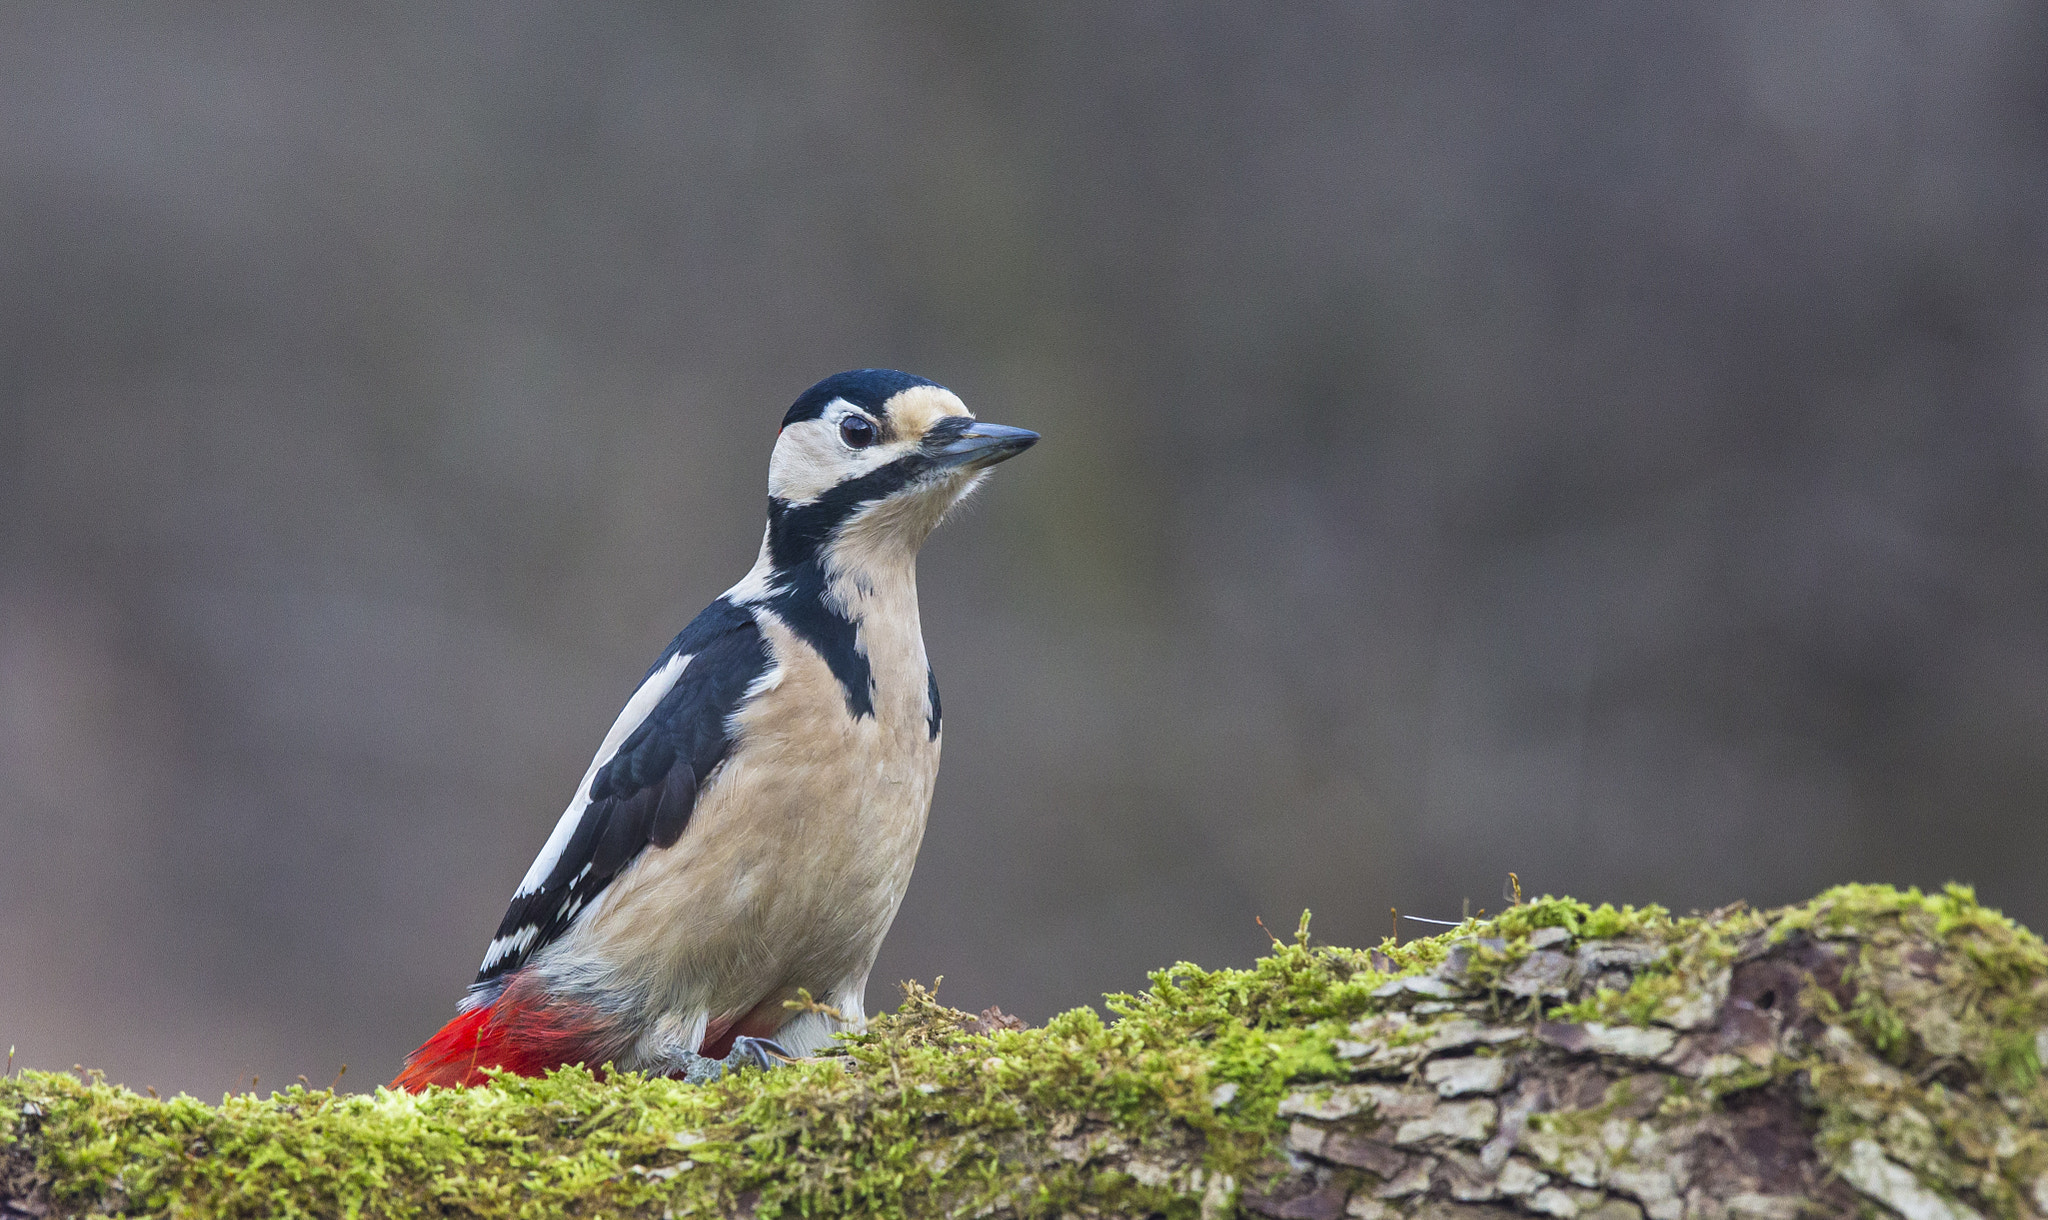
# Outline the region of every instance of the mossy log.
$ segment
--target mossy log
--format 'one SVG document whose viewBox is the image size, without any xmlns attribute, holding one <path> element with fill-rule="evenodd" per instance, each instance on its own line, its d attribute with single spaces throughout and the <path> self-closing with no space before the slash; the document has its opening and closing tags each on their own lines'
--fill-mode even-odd
<svg viewBox="0 0 2048 1220">
<path fill-rule="evenodd" d="M 343 1095 L 297 1088 L 220 1103 L 143 1097 L 95 1078 L 25 1071 L 0 1084 L 0 1216 L 106 1214 L 197 1216 L 1165 1215 L 1195 1217 L 1763 1217 L 1899 1215 L 1917 1219 L 2048 1216 L 2048 950 L 1960 887 L 1930 896 L 1878 887 L 1842 887 L 1805 905 L 1762 913 L 1738 907 L 1692 917 L 1543 898 L 1429 939 L 1362 950 L 1283 942 L 1250 970 L 1163 969 L 1145 993 L 1108 997 L 1111 1021 L 1082 1008 L 1033 1030 L 953 1011 L 913 985 L 902 1008 L 823 1059 L 703 1086 L 577 1069 L 470 1090 Z"/>
</svg>

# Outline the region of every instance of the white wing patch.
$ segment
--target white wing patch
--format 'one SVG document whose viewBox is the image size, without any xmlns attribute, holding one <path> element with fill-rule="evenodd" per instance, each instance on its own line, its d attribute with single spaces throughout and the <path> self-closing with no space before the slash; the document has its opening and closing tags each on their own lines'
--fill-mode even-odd
<svg viewBox="0 0 2048 1220">
<path fill-rule="evenodd" d="M 672 690 L 692 658 L 692 654 L 677 654 L 651 674 L 629 699 L 603 741 L 568 806 L 516 890 L 514 899 L 539 891 L 558 862 L 589 803 L 589 791 L 598 771 L 613 758 L 622 743 L 653 711 L 663 698 Z M 486 970 L 509 951 L 525 948 L 510 943 L 518 938 L 501 938 L 493 942 L 484 962 Z M 529 944 L 537 929 L 522 931 Z"/>
<path fill-rule="evenodd" d="M 515 934 L 494 939 L 489 946 L 484 959 L 483 968 L 487 969 L 509 956 L 524 952 L 532 943 L 539 933 L 539 926 L 528 924 Z"/>
</svg>

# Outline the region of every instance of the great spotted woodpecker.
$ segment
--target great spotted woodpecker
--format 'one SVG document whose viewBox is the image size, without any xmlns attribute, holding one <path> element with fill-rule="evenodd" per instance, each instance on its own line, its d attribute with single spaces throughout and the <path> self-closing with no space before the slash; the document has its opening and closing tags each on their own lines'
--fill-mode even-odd
<svg viewBox="0 0 2048 1220">
<path fill-rule="evenodd" d="M 916 553 L 949 508 L 978 485 L 987 469 L 1036 443 L 1037 433 L 977 421 L 951 390 L 902 372 L 864 368 L 825 379 L 798 398 L 785 417 L 770 460 L 768 525 L 755 567 L 693 620 L 659 656 L 606 735 L 570 803 L 519 885 L 456 1016 L 410 1055 L 396 1087 L 478 1084 L 490 1068 L 532 1075 L 570 1063 L 708 1080 L 731 1066 L 814 1052 L 843 1024 L 862 1023 L 864 984 L 911 876 L 940 760 L 940 700 L 922 640 L 915 581 Z M 789 1004 L 802 989 L 823 1003 L 804 1009 Z"/>
</svg>

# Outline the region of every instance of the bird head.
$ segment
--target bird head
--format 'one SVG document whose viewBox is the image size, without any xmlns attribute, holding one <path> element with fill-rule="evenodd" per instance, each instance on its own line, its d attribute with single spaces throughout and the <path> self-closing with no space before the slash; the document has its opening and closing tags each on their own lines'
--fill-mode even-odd
<svg viewBox="0 0 2048 1220">
<path fill-rule="evenodd" d="M 1040 436 L 1028 430 L 978 421 L 953 392 L 928 380 L 892 370 L 862 369 L 830 376 L 801 395 L 786 414 L 770 463 L 769 545 L 778 566 L 786 567 L 817 556 L 827 548 L 879 558 L 913 554 L 952 505 L 974 489 L 990 467 L 1029 448 Z"/>
</svg>

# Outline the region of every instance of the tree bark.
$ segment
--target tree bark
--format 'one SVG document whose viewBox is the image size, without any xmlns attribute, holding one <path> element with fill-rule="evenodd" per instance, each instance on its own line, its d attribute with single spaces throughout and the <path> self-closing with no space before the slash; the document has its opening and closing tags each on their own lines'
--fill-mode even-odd
<svg viewBox="0 0 2048 1220">
<path fill-rule="evenodd" d="M 0 1216 L 180 1211 L 196 1214 L 510 1215 L 535 1209 L 610 1215 L 730 1214 L 1251 1215 L 1287 1220 L 1396 1217 L 1775 1218 L 1896 1214 L 1918 1220 L 2048 1216 L 2048 960 L 2040 941 L 1954 889 L 1937 896 L 1846 886 L 1803 906 L 1763 914 L 1736 908 L 1685 919 L 1544 899 L 1429 941 L 1364 950 L 1283 944 L 1251 971 L 1165 971 L 1108 1026 L 1083 1009 L 1033 1031 L 943 1008 L 920 988 L 838 1060 L 710 1086 L 575 1073 L 415 1098 L 292 1091 L 210 1107 L 186 1099 L 158 1102 L 94 1082 L 30 1072 L 0 1084 Z"/>
</svg>

